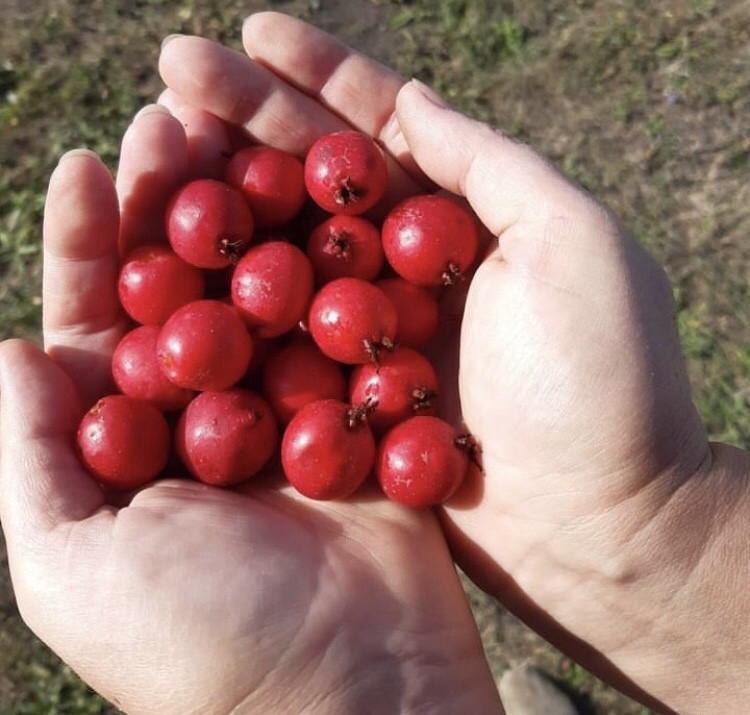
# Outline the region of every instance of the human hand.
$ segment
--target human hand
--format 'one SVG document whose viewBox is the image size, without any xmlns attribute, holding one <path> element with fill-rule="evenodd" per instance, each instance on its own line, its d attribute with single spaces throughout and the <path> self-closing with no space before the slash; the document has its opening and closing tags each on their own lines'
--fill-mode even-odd
<svg viewBox="0 0 750 715">
<path fill-rule="evenodd" d="M 392 157 L 395 177 L 426 175 L 440 187 L 466 197 L 489 232 L 496 237 L 468 287 L 468 298 L 455 290 L 444 302 L 441 363 L 444 410 L 459 413 L 482 444 L 485 475 L 472 480 L 440 514 L 458 563 L 478 582 L 585 665 L 644 699 L 650 697 L 687 713 L 745 702 L 733 678 L 748 665 L 737 641 L 737 628 L 747 629 L 748 591 L 743 560 L 748 536 L 747 457 L 732 449 L 709 445 L 691 398 L 676 330 L 670 289 L 663 273 L 607 209 L 571 183 L 532 150 L 444 106 L 422 86 L 402 80 L 312 28 L 280 15 L 263 13 L 247 20 L 243 40 L 249 56 L 274 74 L 261 72 L 241 56 L 194 37 L 168 42 L 160 59 L 168 106 L 183 102 L 208 110 L 266 142 L 277 136 L 291 150 L 302 154 L 316 134 L 350 124 L 378 138 Z M 707 555 L 722 554 L 723 570 L 715 574 Z M 717 534 L 712 526 L 719 515 L 728 528 Z M 699 668 L 702 676 L 686 682 L 682 674 Z M 310 117 L 301 126 L 289 117 Z"/>
<path fill-rule="evenodd" d="M 0 512 L 18 606 L 28 625 L 99 692 L 128 713 L 290 713 L 499 712 L 500 704 L 453 563 L 434 516 L 363 496 L 355 502 L 313 503 L 269 478 L 237 489 L 218 490 L 187 479 L 162 480 L 124 497 L 110 500 L 80 465 L 73 450 L 74 435 L 84 408 L 110 389 L 109 360 L 127 325 L 117 303 L 116 280 L 120 253 L 136 243 L 162 236 L 161 219 L 168 196 L 191 172 L 208 173 L 226 144 L 220 121 L 195 111 L 188 132 L 167 111 L 152 107 L 137 117 L 124 137 L 116 190 L 104 165 L 92 154 L 75 152 L 63 159 L 51 178 L 44 224 L 44 312 L 45 354 L 27 342 L 10 341 L 0 345 Z M 205 140 L 200 151 L 190 151 L 199 131 Z"/>
</svg>

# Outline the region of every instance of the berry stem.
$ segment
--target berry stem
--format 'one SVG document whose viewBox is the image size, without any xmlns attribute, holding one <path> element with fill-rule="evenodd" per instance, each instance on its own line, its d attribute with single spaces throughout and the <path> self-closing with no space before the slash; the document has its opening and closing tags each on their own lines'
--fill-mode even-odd
<svg viewBox="0 0 750 715">
<path fill-rule="evenodd" d="M 418 412 L 421 410 L 425 410 L 429 409 L 433 406 L 434 402 L 438 395 L 437 391 L 433 389 L 425 387 L 416 387 L 412 390 L 411 395 L 414 401 L 413 406 L 414 412 Z"/>
<path fill-rule="evenodd" d="M 323 250 L 326 254 L 345 259 L 349 258 L 350 253 L 351 237 L 346 231 L 338 231 L 330 235 Z"/>
<path fill-rule="evenodd" d="M 373 340 L 371 339 L 365 339 L 364 344 L 365 350 L 374 364 L 379 367 L 380 365 L 380 354 L 382 350 L 385 350 L 391 352 L 395 350 L 395 344 L 391 339 L 386 336 L 382 337 L 382 338 Z"/>
<path fill-rule="evenodd" d="M 378 403 L 377 398 L 370 396 L 363 402 L 357 405 L 352 405 L 347 412 L 347 427 L 351 430 L 356 429 L 366 424 L 368 415 L 374 411 Z"/>
<path fill-rule="evenodd" d="M 357 188 L 351 184 L 351 180 L 348 177 L 343 180 L 340 188 L 335 193 L 334 198 L 336 203 L 341 206 L 347 206 L 358 201 L 364 194 L 362 190 Z"/>
<path fill-rule="evenodd" d="M 238 262 L 242 254 L 243 241 L 237 237 L 227 236 L 221 236 L 219 240 L 219 246 L 218 250 L 219 254 L 229 260 L 234 265 Z"/>
<path fill-rule="evenodd" d="M 454 441 L 455 446 L 466 453 L 470 461 L 478 467 L 483 475 L 484 472 L 481 460 L 481 446 L 476 438 L 472 434 L 467 432 L 457 436 Z"/>
<path fill-rule="evenodd" d="M 459 281 L 464 279 L 464 276 L 457 264 L 450 262 L 445 270 L 441 275 L 443 285 L 448 286 L 453 285 Z"/>
</svg>

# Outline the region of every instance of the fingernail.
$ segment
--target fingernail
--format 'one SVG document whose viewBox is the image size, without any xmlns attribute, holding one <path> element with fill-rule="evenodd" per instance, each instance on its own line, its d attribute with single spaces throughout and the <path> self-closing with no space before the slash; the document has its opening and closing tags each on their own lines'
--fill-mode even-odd
<svg viewBox="0 0 750 715">
<path fill-rule="evenodd" d="M 81 147 L 82 148 L 75 148 L 64 153 L 59 159 L 58 164 L 61 164 L 69 159 L 78 157 L 82 157 L 99 158 L 98 154 L 90 149 Z"/>
<path fill-rule="evenodd" d="M 402 134 L 398 117 L 395 110 L 391 115 L 381 131 L 380 135 L 386 144 Z"/>
<path fill-rule="evenodd" d="M 416 78 L 412 78 L 411 82 L 420 92 L 425 98 L 433 104 L 441 108 L 449 108 L 450 105 L 430 87 Z"/>
<path fill-rule="evenodd" d="M 145 106 L 139 110 L 133 118 L 133 122 L 134 122 L 147 115 L 152 114 L 170 114 L 169 110 L 165 107 L 156 103 L 152 103 Z"/>
<path fill-rule="evenodd" d="M 177 38 L 184 37 L 184 35 L 183 34 L 175 33 L 176 34 L 171 34 L 167 36 L 162 40 L 161 47 L 162 51 L 165 48 L 168 43 Z"/>
</svg>

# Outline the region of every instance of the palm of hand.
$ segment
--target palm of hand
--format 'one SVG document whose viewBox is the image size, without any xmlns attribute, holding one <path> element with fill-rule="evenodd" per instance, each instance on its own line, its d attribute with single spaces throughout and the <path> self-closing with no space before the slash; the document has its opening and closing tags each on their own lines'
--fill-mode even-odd
<svg viewBox="0 0 750 715">
<path fill-rule="evenodd" d="M 498 501 L 519 507 L 513 516 L 520 517 L 527 508 L 548 527 L 560 526 L 559 516 L 587 518 L 605 511 L 633 494 L 673 464 L 694 428 L 701 429 L 691 406 L 686 376 L 673 366 L 680 363 L 679 340 L 673 325 L 671 295 L 659 269 L 601 208 L 580 206 L 584 197 L 572 195 L 565 200 L 571 214 L 520 222 L 500 238 L 500 244 L 478 269 L 468 294 L 461 343 L 461 401 L 464 417 L 483 445 L 487 475 L 498 475 L 504 494 Z M 591 224 L 582 228 L 580 218 L 585 210 L 592 214 Z"/>
<path fill-rule="evenodd" d="M 318 506 L 272 487 L 256 486 L 242 493 L 208 488 L 194 482 L 169 480 L 141 490 L 128 506 L 116 512 L 106 508 L 67 529 L 67 541 L 79 546 L 48 570 L 46 582 L 36 584 L 28 620 L 91 685 L 129 712 L 227 712 L 240 703 L 249 712 L 297 712 L 316 699 L 322 712 L 339 707 L 360 712 L 381 689 L 344 688 L 344 704 L 335 697 L 342 684 L 356 684 L 375 657 L 380 678 L 390 681 L 383 712 L 400 710 L 406 698 L 402 673 L 419 635 L 450 623 L 468 627 L 467 614 L 435 524 L 425 514 L 407 513 L 383 502 Z M 438 609 L 429 601 L 438 589 L 445 594 L 445 604 Z M 318 675 L 300 690 L 298 675 L 314 671 Z M 37 610 L 33 603 L 46 594 L 46 608 Z M 173 689 L 165 689 L 165 674 Z"/>
</svg>

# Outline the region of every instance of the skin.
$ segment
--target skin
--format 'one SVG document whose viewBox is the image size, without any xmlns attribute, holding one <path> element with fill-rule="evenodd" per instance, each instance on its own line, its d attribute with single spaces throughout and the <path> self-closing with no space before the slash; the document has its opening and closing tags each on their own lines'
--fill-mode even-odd
<svg viewBox="0 0 750 715">
<path fill-rule="evenodd" d="M 439 359 L 445 416 L 462 419 L 483 445 L 485 473 L 472 479 L 437 515 L 403 511 L 368 495 L 351 502 L 314 506 L 271 484 L 250 486 L 243 493 L 207 491 L 189 483 L 165 482 L 139 492 L 125 509 L 110 505 L 75 463 L 68 438 L 83 404 L 98 396 L 107 384 L 107 359 L 123 326 L 112 290 L 118 257 L 115 245 L 134 243 L 155 224 L 164 198 L 187 172 L 189 137 L 169 115 L 152 109 L 126 133 L 118 179 L 119 205 L 97 158 L 77 155 L 63 162 L 52 179 L 45 225 L 45 354 L 18 341 L 0 347 L 0 509 L 18 601 L 26 621 L 95 687 L 130 711 L 150 712 L 357 712 L 358 702 L 383 711 L 490 712 L 499 709 L 446 549 L 474 579 L 585 666 L 666 713 L 742 712 L 749 697 L 750 579 L 746 561 L 750 543 L 749 454 L 709 441 L 691 400 L 666 277 L 611 213 L 566 179 L 533 150 L 454 111 L 421 84 L 403 79 L 304 23 L 270 12 L 249 17 L 242 31 L 248 58 L 200 38 L 176 37 L 162 48 L 163 106 L 204 111 L 264 142 L 301 155 L 320 134 L 352 126 L 377 138 L 389 154 L 390 182 L 385 203 L 437 186 L 465 197 L 488 232 L 486 255 L 469 282 L 443 300 Z M 366 662 L 369 679 L 351 677 Z M 430 597 L 438 587 L 444 595 L 436 605 Z"/>
</svg>

